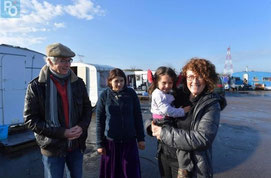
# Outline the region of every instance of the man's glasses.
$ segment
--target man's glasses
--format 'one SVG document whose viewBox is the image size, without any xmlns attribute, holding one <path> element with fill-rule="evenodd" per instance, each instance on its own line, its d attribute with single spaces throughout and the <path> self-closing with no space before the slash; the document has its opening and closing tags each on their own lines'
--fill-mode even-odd
<svg viewBox="0 0 271 178">
<path fill-rule="evenodd" d="M 200 76 L 198 76 L 190 75 L 186 77 L 188 82 L 189 80 L 190 82 L 195 80 L 193 79 L 198 79 L 196 80 L 201 82 L 202 80 L 203 82 L 203 78 Z"/>
<path fill-rule="evenodd" d="M 63 64 L 69 63 L 70 65 L 73 61 L 73 59 L 72 58 L 64 59 L 66 58 L 62 59 L 64 58 L 59 58 L 59 62 Z"/>
</svg>

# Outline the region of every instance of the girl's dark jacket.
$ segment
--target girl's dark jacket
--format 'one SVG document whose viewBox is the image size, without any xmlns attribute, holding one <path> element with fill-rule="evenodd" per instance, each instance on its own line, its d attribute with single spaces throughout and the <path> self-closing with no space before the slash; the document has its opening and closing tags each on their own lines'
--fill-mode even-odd
<svg viewBox="0 0 271 178">
<path fill-rule="evenodd" d="M 193 111 L 192 116 L 191 126 L 189 130 L 185 130 L 179 129 L 172 125 L 167 125 L 163 126 L 160 134 L 161 140 L 158 147 L 162 149 L 164 154 L 167 154 L 171 157 L 176 159 L 176 149 L 180 149 L 185 151 L 189 151 L 191 155 L 191 158 L 194 164 L 194 168 L 192 172 L 192 177 L 213 177 L 212 162 L 212 144 L 214 140 L 218 130 L 220 118 L 220 111 L 225 108 L 226 104 L 225 98 L 217 94 L 213 93 L 203 94 L 197 102 Z M 149 120 L 145 122 L 145 128 L 147 129 L 147 133 L 151 135 L 150 125 L 151 121 Z M 186 98 L 178 98 L 177 96 L 176 100 L 182 100 Z M 174 122 L 178 122 L 177 118 Z"/>
<path fill-rule="evenodd" d="M 104 147 L 105 141 L 107 139 L 122 143 L 128 141 L 132 139 L 137 139 L 137 141 L 144 141 L 144 131 L 141 111 L 140 104 L 139 100 L 135 91 L 131 88 L 124 87 L 121 91 L 115 92 L 110 88 L 105 89 L 101 94 L 98 101 L 96 111 L 96 125 L 97 147 L 100 148 Z"/>
<path fill-rule="evenodd" d="M 49 102 L 46 102 L 46 90 L 50 87 L 46 87 L 49 80 L 46 79 L 49 77 L 49 71 L 47 66 L 44 66 L 41 70 L 39 76 L 30 82 L 27 89 L 25 99 L 24 115 L 25 125 L 35 133 L 36 140 L 41 149 L 41 153 L 48 156 L 63 156 L 67 153 L 68 142 L 64 135 L 65 129 L 65 123 L 64 119 L 59 119 L 61 127 L 48 127 L 48 124 L 46 124 L 45 114 L 48 112 Z M 73 103 L 73 116 L 71 122 L 73 126 L 77 125 L 81 127 L 83 131 L 82 135 L 77 139 L 72 142 L 83 151 L 84 151 L 86 147 L 85 143 L 87 136 L 87 130 L 91 120 L 91 106 L 86 89 L 85 85 L 82 79 L 77 77 L 71 70 L 70 80 L 71 82 L 72 97 Z M 58 118 L 64 118 L 62 109 L 61 102 L 59 102 Z M 57 100 L 60 101 L 62 100 L 60 99 Z"/>
</svg>

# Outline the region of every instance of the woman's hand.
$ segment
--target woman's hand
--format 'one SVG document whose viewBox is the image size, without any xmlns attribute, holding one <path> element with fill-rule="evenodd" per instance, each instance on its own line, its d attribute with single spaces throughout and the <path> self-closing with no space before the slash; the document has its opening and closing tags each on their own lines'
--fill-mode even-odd
<svg viewBox="0 0 271 178">
<path fill-rule="evenodd" d="M 98 148 L 97 151 L 100 155 L 106 155 L 106 151 L 105 148 Z"/>
<path fill-rule="evenodd" d="M 140 150 L 144 150 L 145 148 L 145 142 L 144 141 L 140 141 L 139 143 L 138 141 L 138 147 Z"/>
<path fill-rule="evenodd" d="M 161 131 L 161 127 L 154 125 L 152 121 L 151 130 L 152 128 L 152 135 L 158 139 L 160 140 L 161 138 L 160 137 Z"/>
</svg>

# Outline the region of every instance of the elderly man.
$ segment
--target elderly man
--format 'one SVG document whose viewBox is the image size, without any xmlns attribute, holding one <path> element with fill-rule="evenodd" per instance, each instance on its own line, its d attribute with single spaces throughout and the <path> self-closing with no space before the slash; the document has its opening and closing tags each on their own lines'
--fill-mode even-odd
<svg viewBox="0 0 271 178">
<path fill-rule="evenodd" d="M 75 55 L 75 53 L 65 46 L 59 43 L 49 45 L 46 49 L 47 56 L 46 60 L 47 64 L 41 70 L 39 76 L 29 83 L 26 93 L 25 100 L 24 117 L 26 126 L 34 132 L 37 142 L 40 147 L 44 166 L 44 178 L 63 178 L 64 169 L 65 167 L 67 177 L 78 178 L 82 177 L 83 152 L 86 148 L 85 143 L 87 136 L 87 131 L 91 118 L 91 106 L 85 86 L 84 82 L 74 74 L 70 67 L 72 60 Z"/>
</svg>

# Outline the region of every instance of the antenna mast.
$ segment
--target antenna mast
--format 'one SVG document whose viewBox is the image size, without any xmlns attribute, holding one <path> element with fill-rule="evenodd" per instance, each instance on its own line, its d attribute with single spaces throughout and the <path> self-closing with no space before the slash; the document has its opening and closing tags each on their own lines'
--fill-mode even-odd
<svg viewBox="0 0 271 178">
<path fill-rule="evenodd" d="M 77 54 L 79 58 L 79 62 L 83 62 L 83 58 L 86 56 L 78 54 Z"/>
<path fill-rule="evenodd" d="M 229 47 L 228 46 L 227 53 L 224 67 L 224 71 L 223 74 L 225 75 L 229 75 L 230 77 L 233 73 L 233 68 L 231 56 L 231 50 L 230 52 L 231 48 Z"/>
</svg>

